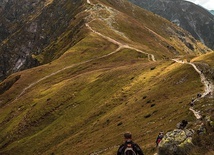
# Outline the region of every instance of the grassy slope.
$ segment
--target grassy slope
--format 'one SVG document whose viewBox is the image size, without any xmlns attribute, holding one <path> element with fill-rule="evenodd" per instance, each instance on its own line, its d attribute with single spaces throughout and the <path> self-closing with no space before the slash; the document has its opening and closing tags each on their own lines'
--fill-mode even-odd
<svg viewBox="0 0 214 155">
<path fill-rule="evenodd" d="M 35 151 L 43 153 L 46 151 L 51 152 L 70 154 L 74 154 L 81 148 L 88 153 L 92 151 L 114 145 L 118 145 L 121 141 L 121 133 L 127 130 L 133 131 L 138 139 L 135 139 L 144 147 L 150 146 L 154 141 L 156 134 L 150 135 L 150 133 L 156 133 L 160 130 L 167 130 L 172 129 L 179 120 L 185 117 L 188 112 L 187 105 L 192 96 L 201 90 L 200 83 L 197 75 L 190 66 L 183 66 L 169 62 L 148 62 L 147 57 L 134 51 L 126 50 L 122 51 L 105 59 L 98 60 L 66 70 L 50 78 L 41 82 L 30 89 L 14 103 L 7 105 L 1 109 L 1 120 L 7 120 L 1 126 L 1 142 L 1 146 L 9 141 L 3 137 L 10 135 L 13 142 L 7 148 L 11 154 L 18 151 L 28 154 Z M 29 72 L 32 70 L 22 71 L 22 76 L 12 88 L 0 97 L 5 98 L 4 95 L 10 96 L 14 94 L 19 94 L 23 86 L 19 85 L 23 79 L 27 85 L 32 76 Z M 33 69 L 38 71 L 46 70 L 50 67 L 55 65 L 54 61 L 49 67 L 43 66 Z M 109 48 L 114 48 L 114 45 L 108 44 Z M 124 123 L 121 126 L 117 126 L 120 122 Z M 183 94 L 179 92 L 190 92 L 187 94 Z M 145 118 L 150 113 L 151 117 Z M 184 78 L 184 82 L 178 83 Z M 136 115 L 126 115 L 130 113 Z M 86 47 L 89 51 L 92 49 Z M 178 73 L 177 70 L 183 70 Z M 146 95 L 146 99 L 142 98 Z M 66 59 L 70 58 L 67 55 Z M 150 69 L 155 67 L 155 70 Z M 196 76 L 189 76 L 192 74 Z M 187 108 L 180 108 L 182 106 Z M 58 61 L 63 62 L 59 59 Z M 15 117 L 16 119 L 10 117 Z"/>
<path fill-rule="evenodd" d="M 178 27 L 167 20 L 160 17 L 154 14 L 136 6 L 134 6 L 126 0 L 117 1 L 111 0 L 92 0 L 94 3 L 98 1 L 102 3 L 115 9 L 121 12 L 115 17 L 117 22 L 115 25 L 115 28 L 124 33 L 129 37 L 134 45 L 142 49 L 142 45 L 148 47 L 143 49 L 151 53 L 155 53 L 156 57 L 163 58 L 170 58 L 176 54 L 184 54 L 197 55 L 205 52 L 209 49 L 197 41 L 185 31 L 179 27 Z M 193 51 L 189 45 L 193 46 Z"/>
<path fill-rule="evenodd" d="M 129 49 L 122 49 L 117 53 L 101 59 L 100 56 L 108 54 L 115 50 L 117 46 L 107 41 L 101 37 L 85 29 L 85 38 L 68 50 L 58 59 L 48 64 L 11 75 L 7 80 L 13 79 L 21 74 L 19 79 L 14 83 L 12 87 L 0 96 L 0 154 L 65 154 L 87 154 L 107 148 L 116 146 L 122 143 L 122 133 L 127 130 L 133 131 L 135 141 L 139 143 L 147 154 L 154 152 L 155 140 L 157 134 L 160 130 L 167 131 L 174 128 L 176 124 L 183 119 L 194 120 L 192 113 L 188 111 L 188 104 L 193 97 L 204 89 L 197 74 L 190 65 L 177 64 L 172 61 L 160 60 L 156 62 L 148 61 L 147 55 L 141 54 Z M 68 68 L 39 82 L 28 89 L 16 100 L 14 100 L 27 86 L 44 77 L 65 67 L 69 67 Z M 126 41 L 130 44 L 133 42 L 125 40 L 112 32 L 111 30 L 105 29 L 111 36 L 116 38 L 121 41 Z M 103 154 L 110 155 L 115 154 L 117 148 L 105 151 Z M 146 50 L 145 45 L 141 46 L 137 42 L 135 46 Z M 93 27 L 101 31 L 94 23 L 90 23 Z M 130 29 L 124 31 L 128 34 Z M 151 45 L 146 45 L 147 46 L 152 49 Z M 143 31 L 144 35 L 148 32 Z M 92 59 L 93 61 L 85 62 Z M 132 27 L 128 23 L 128 27 Z"/>
<path fill-rule="evenodd" d="M 154 141 L 156 135 L 150 133 L 156 133 L 160 130 L 167 130 L 172 129 L 179 120 L 188 114 L 187 105 L 193 94 L 201 90 L 199 80 L 196 73 L 188 66 L 182 66 L 168 62 L 149 63 L 145 58 L 139 58 L 139 54 L 132 51 L 125 50 L 115 55 L 106 60 L 100 60 L 85 65 L 79 66 L 80 70 L 76 68 L 69 69 L 64 72 L 49 79 L 43 81 L 29 90 L 18 100 L 12 104 L 2 108 L 1 112 L 10 112 L 0 116 L 8 121 L 1 126 L 1 136 L 10 135 L 14 138 L 14 142 L 7 147 L 12 155 L 16 151 L 25 152 L 42 152 L 46 151 L 51 152 L 70 154 L 76 154 L 76 151 L 83 147 L 81 150 L 88 152 L 118 144 L 121 142 L 121 133 L 127 130 L 133 131 L 138 139 L 136 139 L 142 146 L 146 147 L 145 144 L 150 146 Z M 186 78 L 183 83 L 177 84 L 184 76 Z M 19 117 L 15 119 L 10 119 L 11 114 Z M 148 114 L 152 115 L 149 118 L 145 118 Z M 175 71 L 183 69 L 182 73 Z M 179 92 L 190 92 L 187 94 L 183 94 Z M 8 141 L 5 138 L 2 144 Z M 197 84 L 198 88 L 193 87 Z M 123 124 L 118 126 L 121 121 Z M 150 69 L 155 66 L 154 70 Z M 146 95 L 146 99 L 142 98 Z M 196 76 L 189 76 L 192 74 Z M 9 133 L 4 133 L 10 131 Z"/>
</svg>

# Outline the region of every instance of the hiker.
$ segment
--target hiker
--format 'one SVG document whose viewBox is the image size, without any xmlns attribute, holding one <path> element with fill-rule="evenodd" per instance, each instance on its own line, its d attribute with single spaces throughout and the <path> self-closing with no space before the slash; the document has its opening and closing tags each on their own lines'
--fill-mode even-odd
<svg viewBox="0 0 214 155">
<path fill-rule="evenodd" d="M 202 96 L 199 92 L 197 95 L 197 98 L 200 98 Z"/>
<path fill-rule="evenodd" d="M 193 98 L 189 104 L 192 108 L 194 105 L 195 99 Z"/>
<path fill-rule="evenodd" d="M 188 104 L 192 107 L 194 106 L 194 101 L 192 101 Z"/>
<path fill-rule="evenodd" d="M 181 123 L 180 121 L 177 125 L 178 130 L 179 129 L 183 129 L 187 126 L 188 122 L 189 121 L 184 120 L 183 119 Z"/>
<path fill-rule="evenodd" d="M 158 136 L 157 135 L 156 144 L 156 148 L 160 142 L 163 138 L 164 136 L 164 132 L 160 132 Z"/>
<path fill-rule="evenodd" d="M 205 123 L 201 123 L 201 126 L 200 124 L 198 131 L 197 129 L 197 134 L 206 134 L 206 128 L 204 124 Z"/>
<path fill-rule="evenodd" d="M 125 143 L 120 146 L 117 152 L 117 155 L 144 155 L 142 150 L 141 149 L 138 145 L 139 144 L 134 143 L 132 140 L 132 134 L 130 132 L 126 132 L 124 135 L 125 141 Z"/>
</svg>

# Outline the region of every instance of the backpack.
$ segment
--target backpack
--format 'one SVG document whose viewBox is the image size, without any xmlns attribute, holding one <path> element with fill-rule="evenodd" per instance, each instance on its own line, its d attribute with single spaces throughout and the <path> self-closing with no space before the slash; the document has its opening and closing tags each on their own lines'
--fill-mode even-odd
<svg viewBox="0 0 214 155">
<path fill-rule="evenodd" d="M 124 151 L 124 155 L 136 155 L 135 150 L 134 152 L 132 144 L 127 144 L 127 145 Z"/>
</svg>

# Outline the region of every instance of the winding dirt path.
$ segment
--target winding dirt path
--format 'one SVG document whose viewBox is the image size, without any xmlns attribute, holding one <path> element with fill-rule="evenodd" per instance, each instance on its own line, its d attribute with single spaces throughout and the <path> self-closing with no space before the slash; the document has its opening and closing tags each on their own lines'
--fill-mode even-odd
<svg viewBox="0 0 214 155">
<path fill-rule="evenodd" d="M 93 32 L 97 34 L 110 42 L 111 42 L 119 46 L 121 49 L 126 49 L 124 48 L 134 50 L 138 52 L 143 54 L 148 55 L 148 59 L 153 61 L 157 61 L 155 59 L 155 56 L 151 54 L 150 54 L 138 49 L 125 44 L 123 44 L 117 41 L 116 40 L 102 34 L 98 32 L 93 29 L 92 28 L 87 22 L 86 25 L 86 26 Z"/>
<path fill-rule="evenodd" d="M 73 67 L 87 63 L 88 63 L 92 61 L 107 57 L 115 53 L 116 53 L 122 49 L 123 48 L 119 46 L 117 49 L 110 53 L 99 57 L 95 58 L 82 62 L 70 65 L 70 66 L 65 67 L 61 69 L 46 76 L 45 76 L 42 78 L 30 84 L 30 85 L 23 89 L 23 91 L 16 97 L 14 101 L 15 101 L 25 93 L 26 91 L 40 82 L 49 78 L 57 74 L 66 70 L 67 69 L 73 68 Z"/>
<path fill-rule="evenodd" d="M 201 97 L 203 98 L 204 97 L 208 95 L 208 94 L 212 95 L 214 90 L 214 86 L 212 82 L 206 78 L 204 74 L 199 70 L 195 64 L 190 62 L 189 64 L 189 62 L 185 62 L 181 60 L 175 59 L 171 59 L 174 61 L 178 63 L 187 64 L 191 65 L 196 71 L 200 75 L 201 81 L 204 85 L 205 89 L 204 87 L 204 91 Z"/>
<path fill-rule="evenodd" d="M 91 4 L 90 0 L 87 0 L 87 3 L 90 4 Z"/>
<path fill-rule="evenodd" d="M 119 46 L 120 47 L 122 48 L 120 49 L 124 48 L 134 50 L 138 52 L 143 54 L 148 55 L 148 60 L 155 61 L 156 61 L 155 58 L 156 57 L 152 54 L 147 53 L 134 47 L 132 47 L 126 44 L 123 44 L 119 42 L 114 39 L 102 34 L 99 32 L 95 30 L 89 25 L 91 21 L 92 22 L 96 19 L 92 19 L 92 20 L 87 23 L 86 22 L 86 27 L 87 27 L 93 32 L 97 34 L 110 42 L 111 42 Z M 93 4 L 89 1 L 91 0 L 87 0 L 87 3 L 93 6 L 95 6 L 95 4 Z M 118 33 L 118 31 L 113 29 L 113 27 L 110 28 L 112 29 L 116 32 Z M 93 14 L 93 13 L 90 9 L 89 13 Z M 112 18 L 115 17 L 110 15 L 110 18 Z M 112 12 L 112 11 L 110 11 L 110 14 L 114 14 Z M 126 38 L 126 36 L 122 35 L 120 36 L 122 36 Z M 108 10 L 109 10 L 111 9 L 106 8 Z M 112 21 L 114 21 L 113 18 Z M 105 8 L 104 6 L 102 7 Z"/>
<path fill-rule="evenodd" d="M 151 59 L 152 61 L 156 61 L 154 55 L 150 54 L 147 53 L 135 48 L 131 47 L 127 45 L 122 44 L 119 42 L 113 39 L 98 32 L 94 30 L 90 27 L 88 23 L 86 23 L 86 26 L 93 32 L 104 38 L 110 42 L 114 43 L 114 44 L 118 45 L 118 48 L 112 52 L 108 54 L 95 58 L 82 62 L 74 64 L 71 65 L 61 69 L 46 76 L 30 84 L 30 85 L 23 89 L 23 91 L 16 97 L 14 101 L 15 101 L 20 97 L 29 89 L 40 82 L 53 76 L 67 69 L 73 68 L 73 67 L 87 63 L 91 62 L 92 61 L 107 57 L 118 52 L 122 49 L 126 49 L 125 48 L 134 50 L 140 53 L 148 55 L 148 59 L 150 60 Z"/>
<path fill-rule="evenodd" d="M 134 50 L 138 52 L 143 54 L 148 55 L 148 59 L 152 61 L 156 61 L 154 55 L 150 54 L 138 49 L 125 44 L 123 44 L 111 38 L 100 33 L 96 31 L 90 27 L 89 23 L 87 23 L 85 24 L 88 29 L 107 40 L 108 41 L 117 45 L 118 45 L 118 48 L 112 52 L 108 54 L 95 58 L 82 62 L 74 64 L 71 65 L 61 69 L 46 76 L 32 83 L 28 86 L 25 88 L 23 90 L 13 101 L 13 102 L 17 100 L 20 97 L 28 90 L 32 87 L 39 83 L 40 82 L 57 74 L 67 69 L 69 69 L 76 66 L 80 65 L 96 60 L 107 57 L 111 55 L 116 53 L 122 49 L 129 49 Z M 91 3 L 90 0 L 87 0 L 87 3 L 94 6 L 95 5 Z"/>
<path fill-rule="evenodd" d="M 194 107 L 190 107 L 189 110 L 193 112 L 193 113 L 196 118 L 197 119 L 199 120 L 203 117 L 200 115 L 200 111 L 197 111 L 192 108 Z"/>
<path fill-rule="evenodd" d="M 201 97 L 204 97 L 208 95 L 208 94 L 213 95 L 214 86 L 212 82 L 208 80 L 202 72 L 197 68 L 195 64 L 191 63 L 188 63 L 194 67 L 194 68 L 199 74 L 201 78 L 201 82 L 204 84 L 205 88 L 204 87 L 204 92 Z"/>
<path fill-rule="evenodd" d="M 203 98 L 208 95 L 212 95 L 211 96 L 213 95 L 214 87 L 213 83 L 206 78 L 204 74 L 200 71 L 194 63 L 188 62 L 184 62 L 183 60 L 173 59 L 172 60 L 178 63 L 184 64 L 188 64 L 192 66 L 200 76 L 202 84 L 203 82 L 204 87 L 204 91 L 202 95 L 200 95 L 202 96 L 198 98 L 193 101 L 193 104 L 196 100 L 197 101 L 201 98 Z M 191 107 L 188 109 L 193 112 L 193 113 L 196 118 L 196 119 L 200 119 L 203 117 L 200 115 L 200 111 L 197 111 L 193 109 L 195 108 Z"/>
</svg>

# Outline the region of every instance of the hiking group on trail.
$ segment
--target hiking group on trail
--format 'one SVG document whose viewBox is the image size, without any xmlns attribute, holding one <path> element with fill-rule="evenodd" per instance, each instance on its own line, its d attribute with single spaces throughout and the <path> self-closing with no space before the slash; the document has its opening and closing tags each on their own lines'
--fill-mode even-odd
<svg viewBox="0 0 214 155">
<path fill-rule="evenodd" d="M 120 146 L 117 152 L 117 155 L 144 155 L 143 151 L 142 150 L 139 146 L 139 145 L 133 142 L 132 139 L 132 134 L 130 132 L 126 132 L 124 135 L 125 143 Z"/>
<path fill-rule="evenodd" d="M 117 155 L 144 155 L 144 154 L 142 150 L 139 145 L 133 142 L 132 139 L 132 134 L 130 132 L 126 132 L 125 134 L 124 132 L 124 137 L 125 143 L 121 145 L 120 146 L 117 152 Z M 158 145 L 163 138 L 164 136 L 164 132 L 161 131 L 157 137 L 156 142 L 156 146 L 158 146 Z"/>
</svg>

